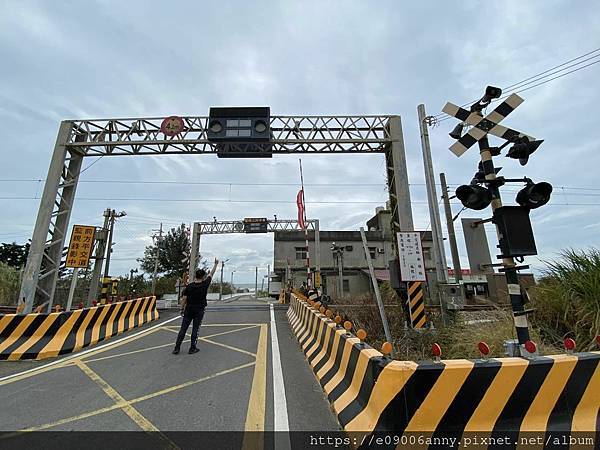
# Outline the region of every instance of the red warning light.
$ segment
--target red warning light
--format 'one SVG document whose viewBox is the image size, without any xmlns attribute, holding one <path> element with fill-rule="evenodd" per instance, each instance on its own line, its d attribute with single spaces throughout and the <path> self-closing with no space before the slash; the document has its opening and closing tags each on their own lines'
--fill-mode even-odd
<svg viewBox="0 0 600 450">
<path fill-rule="evenodd" d="M 442 350 L 440 345 L 438 343 L 434 343 L 432 346 L 431 351 L 434 356 L 439 358 L 442 354 Z"/>
<path fill-rule="evenodd" d="M 531 340 L 527 340 L 524 344 L 525 349 L 530 353 L 535 353 L 537 349 L 537 348 L 536 344 L 532 341 Z"/>
<path fill-rule="evenodd" d="M 482 355 L 488 355 L 490 352 L 490 348 L 487 343 L 486 343 L 482 341 L 478 343 L 478 348 L 479 350 Z"/>
<path fill-rule="evenodd" d="M 574 340 L 574 339 L 568 337 L 564 339 L 564 345 L 567 350 L 572 351 L 576 348 L 576 343 Z"/>
</svg>

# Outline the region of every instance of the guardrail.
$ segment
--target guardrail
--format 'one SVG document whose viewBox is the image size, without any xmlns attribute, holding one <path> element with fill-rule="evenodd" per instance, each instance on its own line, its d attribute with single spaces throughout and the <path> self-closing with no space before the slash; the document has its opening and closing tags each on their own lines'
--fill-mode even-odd
<svg viewBox="0 0 600 450">
<path fill-rule="evenodd" d="M 7 314 L 0 316 L 0 360 L 44 359 L 76 351 L 158 318 L 155 297 L 145 297 L 137 299 L 69 311 L 61 312 L 19 315 L 15 314 Z"/>
<path fill-rule="evenodd" d="M 361 341 L 318 309 L 320 305 L 293 294 L 287 317 L 306 357 L 334 410 L 340 423 L 346 431 L 376 436 L 380 434 L 407 435 L 414 432 L 432 436 L 459 437 L 468 432 L 485 433 L 489 436 L 507 434 L 514 437 L 526 432 L 596 432 L 600 400 L 600 352 L 565 354 L 531 358 L 498 358 L 482 360 L 400 361 L 390 359 Z"/>
</svg>

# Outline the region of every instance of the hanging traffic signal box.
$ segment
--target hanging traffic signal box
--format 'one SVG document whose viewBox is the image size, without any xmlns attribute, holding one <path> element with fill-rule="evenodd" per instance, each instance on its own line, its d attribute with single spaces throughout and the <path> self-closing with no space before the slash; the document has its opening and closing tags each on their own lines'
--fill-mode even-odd
<svg viewBox="0 0 600 450">
<path fill-rule="evenodd" d="M 210 107 L 207 131 L 207 140 L 216 143 L 218 157 L 272 157 L 271 149 L 270 107 Z"/>
</svg>

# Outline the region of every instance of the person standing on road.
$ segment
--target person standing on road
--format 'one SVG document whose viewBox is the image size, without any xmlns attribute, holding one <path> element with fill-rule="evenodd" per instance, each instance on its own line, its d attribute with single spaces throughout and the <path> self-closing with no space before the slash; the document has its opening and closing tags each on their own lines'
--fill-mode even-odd
<svg viewBox="0 0 600 450">
<path fill-rule="evenodd" d="M 195 280 L 187 285 L 182 293 L 182 304 L 183 318 L 174 349 L 172 353 L 177 355 L 180 351 L 180 346 L 184 339 L 190 324 L 193 321 L 190 348 L 188 353 L 191 354 L 198 352 L 197 343 L 198 331 L 202 321 L 207 303 L 207 293 L 214 274 L 220 261 L 215 257 L 214 266 L 208 275 L 204 269 L 197 269 L 195 273 Z"/>
</svg>

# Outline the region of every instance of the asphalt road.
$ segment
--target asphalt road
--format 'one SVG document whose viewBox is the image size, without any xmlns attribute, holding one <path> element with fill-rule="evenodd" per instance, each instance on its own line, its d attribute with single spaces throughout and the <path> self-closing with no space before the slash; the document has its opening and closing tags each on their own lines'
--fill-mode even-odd
<svg viewBox="0 0 600 450">
<path fill-rule="evenodd" d="M 176 432 L 210 431 L 215 444 L 236 432 L 251 431 L 273 431 L 277 422 L 277 429 L 285 429 L 286 421 L 290 431 L 340 431 L 339 426 L 291 331 L 282 306 L 247 297 L 209 306 L 200 330 L 199 353 L 188 355 L 189 339 L 184 343 L 180 355 L 172 355 L 171 351 L 181 319 L 175 312 L 161 312 L 160 319 L 86 351 L 67 356 L 49 367 L 47 361 L 33 362 L 2 362 L 0 378 L 0 431 L 154 431 L 146 436 L 154 441 L 143 444 L 145 448 L 188 448 L 187 444 L 178 441 L 187 437 Z M 272 328 L 276 328 L 281 371 L 273 369 Z M 261 448 L 262 443 L 244 441 L 244 433 L 234 434 L 238 448 Z M 23 435 L 11 436 L 10 432 L 0 437 L 0 448 L 14 448 L 14 439 L 23 439 Z M 48 436 L 52 433 L 32 433 L 31 436 Z M 271 321 L 272 307 L 275 327 Z"/>
</svg>

